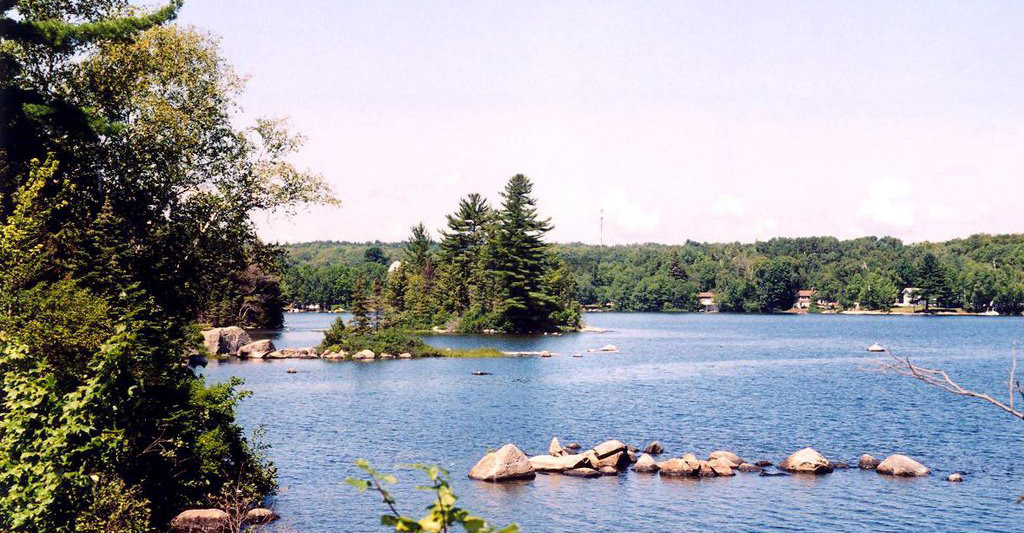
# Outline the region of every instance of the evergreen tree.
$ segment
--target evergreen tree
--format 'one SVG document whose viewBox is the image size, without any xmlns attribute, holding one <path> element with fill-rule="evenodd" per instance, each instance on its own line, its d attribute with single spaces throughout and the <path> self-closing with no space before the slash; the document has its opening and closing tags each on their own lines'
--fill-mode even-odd
<svg viewBox="0 0 1024 533">
<path fill-rule="evenodd" d="M 672 253 L 669 268 L 669 275 L 674 279 L 680 281 L 688 281 L 688 275 L 686 271 L 683 267 L 677 253 Z"/>
<path fill-rule="evenodd" d="M 547 246 L 542 237 L 552 228 L 549 219 L 539 219 L 536 208 L 536 200 L 531 196 L 533 185 L 523 174 L 517 174 L 510 179 L 501 195 L 503 199 L 502 207 L 497 214 L 497 225 L 496 240 L 492 245 L 494 249 L 495 270 L 499 277 L 501 285 L 500 301 L 497 307 L 503 329 L 510 332 L 530 332 L 550 330 L 557 326 L 551 315 L 558 310 L 557 300 L 543 289 L 543 279 L 550 265 Z"/>
<path fill-rule="evenodd" d="M 367 334 L 371 331 L 372 327 L 370 316 L 370 303 L 367 295 L 365 279 L 360 275 L 357 279 L 353 290 L 351 308 L 352 317 L 350 330 L 359 335 L 363 335 Z"/>
<path fill-rule="evenodd" d="M 950 292 L 950 287 L 947 273 L 940 264 L 937 257 L 933 253 L 929 252 L 923 256 L 920 264 L 917 270 L 917 285 L 920 290 L 918 296 L 925 300 L 925 310 L 928 311 L 930 302 L 933 300 L 941 304 L 948 300 Z"/>
<path fill-rule="evenodd" d="M 411 234 L 404 247 L 407 262 L 412 272 L 421 272 L 431 261 L 431 248 L 434 245 L 429 233 L 422 222 L 411 228 Z"/>
<path fill-rule="evenodd" d="M 439 277 L 440 293 L 445 299 L 445 310 L 457 314 L 465 312 L 475 299 L 479 298 L 481 280 L 479 275 L 481 251 L 487 243 L 487 226 L 491 218 L 491 210 L 486 200 L 481 195 L 473 193 L 460 201 L 458 209 L 455 213 L 447 215 L 447 231 L 442 231 L 440 260 L 441 264 Z"/>
</svg>

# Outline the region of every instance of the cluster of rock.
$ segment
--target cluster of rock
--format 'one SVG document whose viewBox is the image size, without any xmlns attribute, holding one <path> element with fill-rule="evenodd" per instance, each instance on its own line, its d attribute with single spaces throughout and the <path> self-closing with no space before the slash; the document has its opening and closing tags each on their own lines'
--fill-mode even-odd
<svg viewBox="0 0 1024 533">
<path fill-rule="evenodd" d="M 334 352 L 330 351 L 321 353 L 315 348 L 311 347 L 277 349 L 271 340 L 267 339 L 253 341 L 245 330 L 235 326 L 230 327 L 214 328 L 203 331 L 204 345 L 211 354 L 217 356 L 233 356 L 243 359 L 318 359 L 337 361 L 345 360 L 364 361 L 370 361 L 378 359 L 410 359 L 414 356 L 409 353 L 403 353 L 396 355 L 386 353 L 376 354 L 370 350 L 363 350 L 352 354 L 344 351 Z"/>
<path fill-rule="evenodd" d="M 737 454 L 723 450 L 713 452 L 704 460 L 692 453 L 658 462 L 652 457 L 664 452 L 660 442 L 653 442 L 637 457 L 637 449 L 618 440 L 605 441 L 586 451 L 580 451 L 580 445 L 575 443 L 562 447 L 557 438 L 553 438 L 545 455 L 528 456 L 513 444 L 507 444 L 498 450 L 486 454 L 469 472 L 469 478 L 494 482 L 535 478 L 536 473 L 555 473 L 578 477 L 597 477 L 603 475 L 616 475 L 626 471 L 632 465 L 633 472 L 654 474 L 669 477 L 690 477 L 697 478 L 734 476 L 738 472 L 757 472 L 763 475 L 787 475 L 781 472 L 766 472 L 766 468 L 773 465 L 768 461 L 746 462 Z M 801 474 L 827 474 L 838 468 L 850 468 L 846 463 L 834 463 L 809 446 L 794 453 L 777 465 L 780 471 Z M 858 466 L 863 469 L 874 469 L 880 474 L 899 476 L 926 476 L 931 472 L 922 464 L 904 455 L 894 453 L 881 462 L 868 455 L 861 456 Z M 961 481 L 962 477 L 957 474 L 950 476 L 950 481 Z"/>
<path fill-rule="evenodd" d="M 242 525 L 258 525 L 270 523 L 279 519 L 279 515 L 269 509 L 263 508 L 256 508 L 248 510 L 239 520 L 235 520 L 224 510 L 212 509 L 194 509 L 181 512 L 171 521 L 171 531 L 175 533 L 224 533 L 238 529 Z"/>
</svg>

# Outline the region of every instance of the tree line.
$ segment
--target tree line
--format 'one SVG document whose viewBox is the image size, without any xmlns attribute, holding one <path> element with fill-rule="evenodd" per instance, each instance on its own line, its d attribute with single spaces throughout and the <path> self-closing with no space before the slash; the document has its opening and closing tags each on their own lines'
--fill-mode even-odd
<svg viewBox="0 0 1024 533">
<path fill-rule="evenodd" d="M 613 246 L 578 244 L 552 244 L 552 250 L 575 280 L 577 300 L 583 305 L 630 311 L 698 311 L 698 293 L 707 291 L 714 292 L 717 306 L 724 312 L 769 312 L 791 309 L 799 289 L 816 289 L 813 299 L 831 302 L 844 309 L 889 310 L 904 288 L 914 287 L 923 302 L 941 307 L 959 307 L 976 312 L 995 311 L 1006 315 L 1024 312 L 1024 235 L 977 235 L 943 242 L 908 244 L 892 237 L 867 237 L 845 240 L 830 237 L 778 238 L 756 243 L 701 243 L 689 241 L 682 245 L 645 244 Z M 306 278 L 320 278 L 330 270 L 359 268 L 360 260 L 351 260 L 361 251 L 374 246 L 391 260 L 406 256 L 398 244 L 318 242 L 283 246 L 290 260 L 286 269 L 285 300 L 302 301 L 310 296 L 289 282 L 300 268 Z M 339 292 L 316 292 L 330 304 L 345 307 L 348 303 Z"/>
<path fill-rule="evenodd" d="M 209 506 L 226 497 L 259 499 L 275 489 L 275 473 L 257 444 L 234 421 L 240 381 L 209 385 L 184 363 L 203 346 L 197 322 L 280 323 L 280 251 L 258 241 L 251 219 L 254 210 L 293 210 L 309 202 L 334 201 L 320 177 L 293 167 L 287 158 L 302 142 L 279 120 L 259 120 L 247 127 L 236 127 L 235 112 L 241 80 L 222 59 L 212 36 L 172 24 L 181 0 L 148 12 L 122 0 L 79 0 L 72 2 L 0 0 L 0 532 L 164 532 L 171 517 L 183 509 Z"/>
</svg>

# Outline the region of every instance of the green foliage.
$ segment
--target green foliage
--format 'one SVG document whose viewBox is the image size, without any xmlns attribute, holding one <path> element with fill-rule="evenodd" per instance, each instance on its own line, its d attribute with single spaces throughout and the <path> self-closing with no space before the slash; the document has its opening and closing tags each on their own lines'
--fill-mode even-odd
<svg viewBox="0 0 1024 533">
<path fill-rule="evenodd" d="M 327 332 L 320 346 L 321 351 L 342 351 L 353 353 L 364 350 L 371 350 L 378 356 L 383 353 L 395 355 L 403 353 L 409 353 L 416 357 L 434 357 L 441 356 L 442 352 L 426 344 L 418 337 L 397 329 L 384 329 L 360 331 L 353 328 L 346 328 L 339 316 Z"/>
<path fill-rule="evenodd" d="M 425 515 L 418 520 L 401 514 L 396 508 L 397 502 L 385 486 L 398 483 L 394 475 L 383 474 L 376 470 L 365 459 L 360 459 L 355 462 L 357 467 L 364 472 L 364 478 L 348 477 L 346 483 L 355 487 L 360 493 L 370 490 L 377 492 L 381 497 L 389 512 L 381 516 L 381 525 L 397 532 L 442 532 L 455 531 L 454 527 L 458 526 L 467 533 L 516 533 L 520 529 L 514 523 L 499 529 L 490 526 L 483 518 L 472 515 L 469 511 L 456 506 L 457 498 L 451 489 L 449 472 L 436 466 L 420 464 L 402 465 L 398 467 L 422 471 L 431 483 L 416 487 L 434 494 L 434 498 Z"/>
</svg>

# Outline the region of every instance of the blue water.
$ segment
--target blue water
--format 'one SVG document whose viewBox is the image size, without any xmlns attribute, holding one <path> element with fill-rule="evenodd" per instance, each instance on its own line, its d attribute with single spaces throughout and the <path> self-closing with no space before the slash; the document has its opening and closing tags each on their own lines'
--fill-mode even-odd
<svg viewBox="0 0 1024 533">
<path fill-rule="evenodd" d="M 381 531 L 377 517 L 385 510 L 378 497 L 356 493 L 343 479 L 357 473 L 352 461 L 361 457 L 390 472 L 397 463 L 434 462 L 450 469 L 461 504 L 501 525 L 514 520 L 527 532 L 580 531 L 1019 531 L 1024 520 L 1024 506 L 1012 503 L 1024 489 L 1024 423 L 977 400 L 950 395 L 906 378 L 871 372 L 880 358 L 864 349 L 876 341 L 925 365 L 944 368 L 965 384 L 1004 397 L 1012 346 L 1024 337 L 1024 319 L 991 317 L 771 316 L 607 313 L 587 315 L 586 322 L 610 332 L 569 334 L 560 337 L 434 336 L 426 340 L 439 347 L 493 346 L 505 350 L 548 350 L 557 354 L 550 358 L 390 361 L 371 363 L 330 363 L 317 360 L 212 364 L 204 372 L 216 381 L 239 375 L 254 394 L 241 405 L 238 416 L 245 427 L 264 426 L 283 489 L 276 501 L 282 529 L 301 531 Z M 859 454 L 910 454 L 934 470 L 928 479 L 894 479 L 854 468 L 819 477 L 761 477 L 749 474 L 700 481 L 667 479 L 632 473 L 592 480 L 541 474 L 531 482 L 491 484 L 466 479 L 465 474 L 486 451 L 512 441 L 529 454 L 545 453 L 551 436 L 589 446 L 613 437 L 638 446 L 660 439 L 670 456 L 727 449 L 749 460 L 779 461 L 797 449 L 811 445 L 829 458 L 855 463 Z M 314 345 L 335 315 L 289 315 L 287 328 L 274 338 L 278 346 Z M 402 512 L 419 517 L 429 500 L 412 487 L 424 480 L 415 472 L 397 471 L 400 482 L 394 490 Z M 944 479 L 951 471 L 967 471 L 965 483 L 951 484 Z M 619 346 L 620 353 L 587 353 L 607 343 Z M 472 376 L 477 369 L 494 373 L 490 376 Z"/>
</svg>

